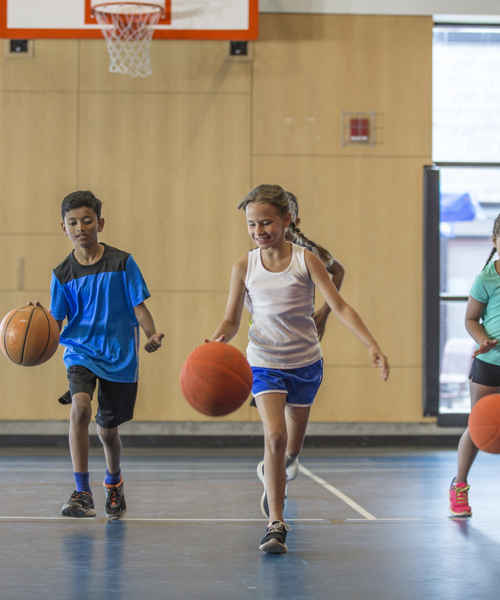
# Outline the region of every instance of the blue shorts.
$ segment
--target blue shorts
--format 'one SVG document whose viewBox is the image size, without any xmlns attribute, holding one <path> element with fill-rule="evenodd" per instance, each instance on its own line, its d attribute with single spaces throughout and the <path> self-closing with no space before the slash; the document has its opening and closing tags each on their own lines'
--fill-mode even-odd
<svg viewBox="0 0 500 600">
<path fill-rule="evenodd" d="M 287 395 L 286 403 L 291 405 L 305 407 L 311 406 L 322 382 L 323 374 L 323 359 L 319 359 L 318 361 L 311 365 L 299 368 L 286 370 L 257 367 L 252 367 L 253 377 L 252 393 L 254 398 L 267 393 L 282 393 Z"/>
</svg>

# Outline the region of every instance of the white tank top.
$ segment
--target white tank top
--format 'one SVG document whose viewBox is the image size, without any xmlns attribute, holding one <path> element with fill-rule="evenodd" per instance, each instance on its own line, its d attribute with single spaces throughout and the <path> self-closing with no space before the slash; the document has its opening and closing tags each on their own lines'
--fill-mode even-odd
<svg viewBox="0 0 500 600">
<path fill-rule="evenodd" d="M 290 264 L 286 270 L 276 273 L 266 270 L 262 264 L 260 248 L 248 253 L 248 265 L 245 284 L 247 291 L 246 306 L 252 314 L 252 324 L 249 331 L 249 341 L 247 349 L 247 357 L 251 366 L 270 368 L 289 369 L 308 366 L 319 360 L 322 355 L 315 325 L 312 315 L 314 311 L 314 286 L 306 267 L 303 248 L 292 243 L 292 256 Z"/>
</svg>

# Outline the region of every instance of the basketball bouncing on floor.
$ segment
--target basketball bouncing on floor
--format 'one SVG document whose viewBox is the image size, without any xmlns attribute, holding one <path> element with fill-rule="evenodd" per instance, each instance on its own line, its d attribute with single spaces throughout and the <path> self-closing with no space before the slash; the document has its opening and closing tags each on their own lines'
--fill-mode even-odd
<svg viewBox="0 0 500 600">
<path fill-rule="evenodd" d="M 218 342 L 209 342 L 195 348 L 189 355 L 185 361 L 180 374 L 180 385 L 182 393 L 189 404 L 198 411 L 208 416 L 217 417 L 232 413 L 240 407 L 248 397 L 252 387 L 253 377 L 251 367 L 243 354 L 237 349 L 229 344 Z"/>
<path fill-rule="evenodd" d="M 5 316 L 0 325 L 0 349 L 15 364 L 23 366 L 34 366 L 43 364 L 53 356 L 59 346 L 59 328 L 57 323 L 50 313 L 41 306 L 25 305 L 11 311 Z"/>
</svg>

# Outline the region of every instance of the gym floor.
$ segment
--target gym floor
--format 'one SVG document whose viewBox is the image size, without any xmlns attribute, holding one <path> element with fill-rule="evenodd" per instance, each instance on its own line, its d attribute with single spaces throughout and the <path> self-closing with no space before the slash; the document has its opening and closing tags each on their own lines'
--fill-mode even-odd
<svg viewBox="0 0 500 600">
<path fill-rule="evenodd" d="M 449 450 L 367 449 L 304 450 L 299 477 L 290 484 L 285 515 L 293 530 L 288 534 L 288 554 L 268 556 L 257 549 L 266 525 L 259 506 L 262 488 L 254 470 L 262 455 L 252 449 L 197 450 L 125 449 L 122 464 L 129 513 L 122 521 L 109 522 L 104 518 L 102 479 L 105 465 L 102 450 L 93 448 L 90 469 L 97 516 L 89 519 L 70 519 L 59 516 L 60 508 L 73 491 L 71 463 L 67 449 L 0 449 L 0 479 L 3 497 L 0 508 L 0 596 L 2 600 L 95 598 L 212 600 L 267 599 L 431 600 L 498 599 L 500 592 L 500 538 L 498 457 L 480 453 L 472 471 L 470 500 L 474 515 L 469 519 L 448 518 L 447 489 L 454 474 L 456 451 Z"/>
</svg>

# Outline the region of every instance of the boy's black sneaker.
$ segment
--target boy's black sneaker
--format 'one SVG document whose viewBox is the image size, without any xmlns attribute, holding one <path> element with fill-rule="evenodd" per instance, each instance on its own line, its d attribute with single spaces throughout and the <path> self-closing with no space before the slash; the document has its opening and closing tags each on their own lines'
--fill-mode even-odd
<svg viewBox="0 0 500 600">
<path fill-rule="evenodd" d="M 280 521 L 273 521 L 267 528 L 265 537 L 260 542 L 259 549 L 267 553 L 277 554 L 282 553 L 286 553 L 288 549 L 286 543 L 287 532 L 291 530 L 290 526 Z"/>
<path fill-rule="evenodd" d="M 105 515 L 110 520 L 114 520 L 122 518 L 126 514 L 127 510 L 124 494 L 124 488 L 123 479 L 120 475 L 120 481 L 118 484 L 114 485 L 103 484 L 106 496 L 105 509 Z"/>
<path fill-rule="evenodd" d="M 69 517 L 95 517 L 96 515 L 94 503 L 92 495 L 87 492 L 82 492 L 74 491 L 69 500 L 63 506 L 61 510 L 61 515 Z"/>
</svg>

